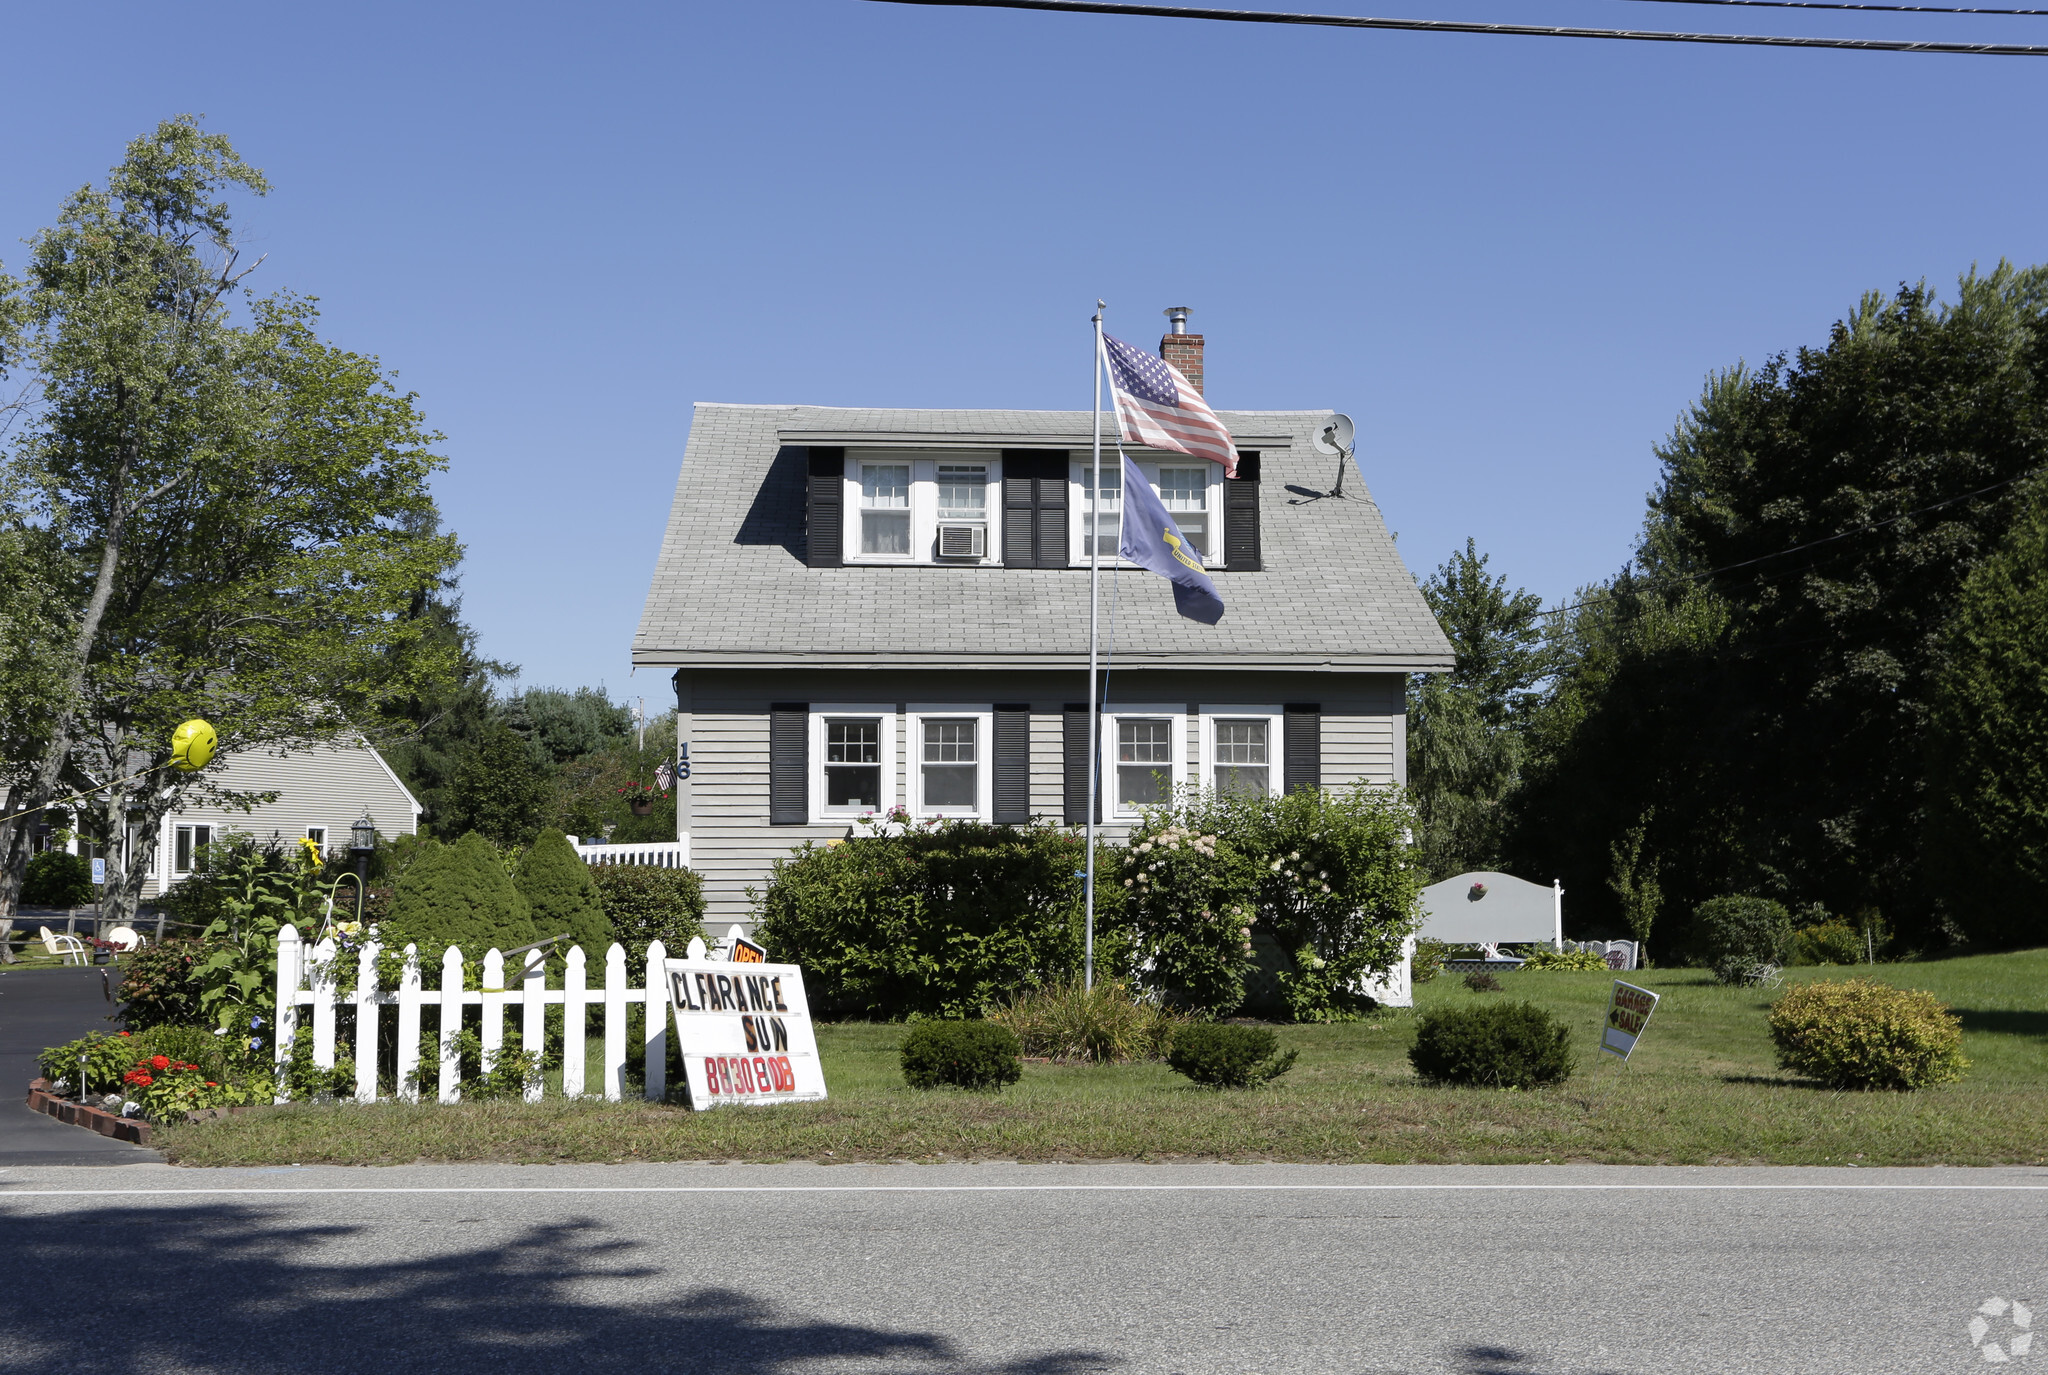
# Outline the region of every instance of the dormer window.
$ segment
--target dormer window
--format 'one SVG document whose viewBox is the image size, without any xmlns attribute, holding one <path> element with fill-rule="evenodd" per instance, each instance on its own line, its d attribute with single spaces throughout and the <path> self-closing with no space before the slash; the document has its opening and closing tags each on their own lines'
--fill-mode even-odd
<svg viewBox="0 0 2048 1375">
<path fill-rule="evenodd" d="M 845 457 L 846 563 L 981 565 L 1001 562 L 999 533 L 990 518 L 991 487 L 1000 483 L 999 461 L 995 455 L 853 450 Z"/>
<path fill-rule="evenodd" d="M 1220 540 L 1225 481 L 1221 465 L 1134 457 L 1138 467 L 1156 491 L 1185 539 L 1194 546 L 1208 569 L 1220 569 L 1226 562 Z M 1101 472 L 1102 487 L 1090 530 L 1092 461 L 1084 458 L 1071 462 L 1072 562 L 1078 566 L 1089 563 L 1092 537 L 1104 561 L 1116 560 L 1120 543 L 1123 503 L 1121 462 L 1106 453 Z"/>
</svg>

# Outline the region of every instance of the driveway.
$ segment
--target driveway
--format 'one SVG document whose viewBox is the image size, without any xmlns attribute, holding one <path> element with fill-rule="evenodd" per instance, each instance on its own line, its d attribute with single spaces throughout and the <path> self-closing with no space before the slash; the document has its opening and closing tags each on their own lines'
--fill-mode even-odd
<svg viewBox="0 0 2048 1375">
<path fill-rule="evenodd" d="M 163 1160 L 158 1152 L 114 1140 L 29 1110 L 25 1105 L 28 1083 L 38 1075 L 37 1056 L 43 1048 L 77 1039 L 92 1030 L 110 1030 L 111 995 L 117 995 L 119 973 L 106 966 L 0 970 L 0 1165 L 123 1165 Z"/>
</svg>

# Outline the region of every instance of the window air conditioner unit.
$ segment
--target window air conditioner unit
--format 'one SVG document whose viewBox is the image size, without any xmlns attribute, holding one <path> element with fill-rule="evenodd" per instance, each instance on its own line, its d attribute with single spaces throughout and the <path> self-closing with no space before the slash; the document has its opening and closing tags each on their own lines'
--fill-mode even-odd
<svg viewBox="0 0 2048 1375">
<path fill-rule="evenodd" d="M 983 559 L 986 555 L 986 527 L 981 524 L 940 524 L 938 528 L 938 557 L 945 559 Z"/>
</svg>

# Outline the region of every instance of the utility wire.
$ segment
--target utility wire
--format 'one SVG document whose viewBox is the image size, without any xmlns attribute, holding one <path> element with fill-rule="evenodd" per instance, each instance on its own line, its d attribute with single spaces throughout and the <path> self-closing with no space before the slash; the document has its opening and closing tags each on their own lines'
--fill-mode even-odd
<svg viewBox="0 0 2048 1375">
<path fill-rule="evenodd" d="M 999 8 L 1256 23 L 1369 29 L 1757 46 L 1968 55 L 2048 56 L 2048 46 L 1672 32 L 1344 16 L 1121 3 L 1104 0 L 870 0 L 870 2 L 953 7 Z"/>
<path fill-rule="evenodd" d="M 2048 16 L 2048 9 L 1967 8 L 1935 6 L 1853 3 L 1849 0 L 1638 0 L 1636 2 L 1699 5 L 1721 5 L 1821 10 L 1952 15 L 1978 15 L 2035 17 Z"/>
<path fill-rule="evenodd" d="M 1908 511 L 1880 521 L 1871 522 L 1825 537 L 1697 573 L 1645 580 L 1648 590 L 1699 582 L 1726 573 L 1840 541 L 1859 534 L 1889 527 L 1916 516 L 1974 499 L 2019 483 L 2048 469 L 2048 465 L 2040 465 L 2015 476 L 1979 489 Z M 1570 605 L 1532 613 L 1532 619 L 1552 616 L 1619 599 L 1611 594 L 1592 598 Z"/>
</svg>

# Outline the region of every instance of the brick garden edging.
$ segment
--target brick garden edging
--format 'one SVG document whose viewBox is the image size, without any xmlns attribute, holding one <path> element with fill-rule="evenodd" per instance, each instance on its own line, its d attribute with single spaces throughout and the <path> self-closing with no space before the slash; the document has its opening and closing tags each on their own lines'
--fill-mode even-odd
<svg viewBox="0 0 2048 1375">
<path fill-rule="evenodd" d="M 125 1118 L 103 1110 L 57 1097 L 51 1090 L 50 1080 L 39 1078 L 31 1081 L 26 1104 L 30 1109 L 115 1139 L 146 1146 L 150 1140 L 150 1124 L 142 1120 Z"/>
</svg>

